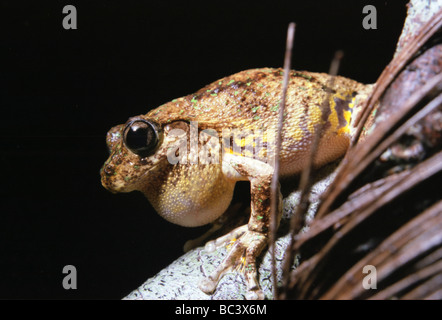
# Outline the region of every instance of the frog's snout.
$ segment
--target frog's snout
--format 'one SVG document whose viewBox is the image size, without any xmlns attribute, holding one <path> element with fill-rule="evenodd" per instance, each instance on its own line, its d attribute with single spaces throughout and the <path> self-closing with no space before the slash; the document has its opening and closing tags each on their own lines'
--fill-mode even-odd
<svg viewBox="0 0 442 320">
<path fill-rule="evenodd" d="M 113 193 L 114 193 L 118 192 L 114 190 L 112 181 L 111 180 L 112 178 L 115 174 L 115 167 L 113 164 L 109 163 L 106 162 L 102 167 L 100 170 L 101 179 L 101 183 L 104 188 Z"/>
<path fill-rule="evenodd" d="M 115 166 L 111 163 L 105 163 L 101 169 L 100 171 L 103 178 L 104 174 L 106 176 L 111 176 L 115 174 Z"/>
</svg>

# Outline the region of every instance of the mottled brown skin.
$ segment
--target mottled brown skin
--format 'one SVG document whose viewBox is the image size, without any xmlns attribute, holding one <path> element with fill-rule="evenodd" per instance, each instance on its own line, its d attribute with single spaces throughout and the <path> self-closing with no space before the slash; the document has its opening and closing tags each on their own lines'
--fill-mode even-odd
<svg viewBox="0 0 442 320">
<path fill-rule="evenodd" d="M 173 100 L 143 115 L 131 118 L 125 125 L 116 126 L 108 132 L 107 141 L 111 155 L 104 165 L 101 174 L 103 186 L 113 192 L 128 192 L 136 190 L 143 192 L 160 215 L 171 222 L 185 226 L 198 226 L 213 222 L 224 213 L 230 203 L 236 181 L 249 180 L 251 184 L 251 215 L 248 225 L 240 228 L 220 241 L 211 244 L 217 246 L 232 238 L 236 239 L 228 256 L 214 273 L 202 282 L 201 289 L 209 294 L 215 289 L 219 279 L 228 270 L 242 265 L 249 291 L 248 298 L 257 299 L 264 297 L 258 283 L 255 260 L 267 243 L 270 217 L 270 185 L 273 173 L 273 165 L 268 160 L 272 150 L 272 138 L 263 138 L 261 132 L 276 132 L 279 104 L 281 97 L 283 73 L 281 69 L 264 68 L 244 71 L 216 81 L 193 94 Z M 335 77 L 329 107 L 330 115 L 326 118 L 320 107 L 327 96 L 325 90 L 330 85 L 330 77 L 326 74 L 292 71 L 287 93 L 280 159 L 282 175 L 297 174 L 307 162 L 309 149 L 314 137 L 316 125 L 324 120 L 324 128 L 314 165 L 319 166 L 339 158 L 346 152 L 353 129 L 351 117 L 371 88 L 344 77 Z M 212 153 L 219 153 L 221 159 L 218 163 L 202 164 L 189 164 L 190 160 L 196 161 L 188 145 L 187 164 L 170 164 L 167 158 L 168 150 L 176 150 L 177 136 L 170 133 L 179 128 L 187 137 L 191 136 L 191 122 L 197 122 L 199 137 L 198 150 L 202 149 L 205 142 L 201 133 L 205 129 L 213 129 L 222 147 L 211 149 Z M 151 155 L 142 157 L 130 151 L 123 140 L 123 131 L 127 124 L 134 119 L 143 119 L 156 124 L 162 140 Z M 230 138 L 232 147 L 224 147 L 229 138 L 222 139 L 222 130 L 254 131 L 244 139 Z M 266 147 L 249 155 L 245 149 L 258 141 Z"/>
</svg>

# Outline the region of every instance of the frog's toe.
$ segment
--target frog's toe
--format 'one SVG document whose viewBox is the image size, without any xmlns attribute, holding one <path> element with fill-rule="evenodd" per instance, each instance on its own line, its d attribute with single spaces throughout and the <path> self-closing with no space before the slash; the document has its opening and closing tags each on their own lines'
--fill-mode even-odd
<svg viewBox="0 0 442 320">
<path fill-rule="evenodd" d="M 244 228 L 239 230 L 243 233 L 233 244 L 229 245 L 230 249 L 227 256 L 215 270 L 215 271 L 202 281 L 199 286 L 202 291 L 208 294 L 212 293 L 216 288 L 219 280 L 228 272 L 234 269 L 238 270 L 243 274 L 246 281 L 247 289 L 246 299 L 255 300 L 264 299 L 264 295 L 259 286 L 259 283 L 257 279 L 256 259 L 266 244 L 267 240 L 266 236 L 258 232 L 250 231 L 243 232 Z M 227 238 L 222 237 L 226 240 Z"/>
<path fill-rule="evenodd" d="M 240 247 L 236 245 L 237 241 L 232 247 L 230 251 L 227 256 L 215 270 L 208 276 L 200 282 L 199 286 L 201 290 L 207 294 L 210 294 L 214 292 L 220 279 L 228 272 L 230 271 L 238 265 L 238 259 L 241 256 Z M 215 244 L 210 242 L 205 247 L 214 250 Z"/>
<path fill-rule="evenodd" d="M 247 225 L 243 225 L 243 226 L 237 228 L 233 230 L 227 234 L 214 240 L 207 242 L 205 246 L 205 251 L 208 252 L 212 252 L 216 250 L 218 248 L 223 246 L 227 243 L 231 243 L 235 241 L 244 234 L 247 230 Z"/>
<path fill-rule="evenodd" d="M 260 288 L 253 290 L 252 289 L 248 290 L 247 294 L 246 295 L 246 299 L 249 300 L 264 300 L 265 297 L 263 292 Z"/>
<path fill-rule="evenodd" d="M 210 276 L 205 278 L 200 281 L 199 286 L 200 290 L 207 294 L 210 294 L 214 292 L 216 288 L 218 283 L 218 279 L 214 280 L 213 278 L 212 280 Z"/>
</svg>

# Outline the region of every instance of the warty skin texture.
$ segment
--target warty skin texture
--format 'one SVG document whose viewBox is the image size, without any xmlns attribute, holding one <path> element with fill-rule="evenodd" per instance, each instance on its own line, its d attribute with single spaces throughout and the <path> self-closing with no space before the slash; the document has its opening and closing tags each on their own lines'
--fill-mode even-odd
<svg viewBox="0 0 442 320">
<path fill-rule="evenodd" d="M 213 222 L 225 212 L 230 203 L 236 181 L 247 180 L 251 183 L 251 203 L 252 211 L 248 227 L 243 229 L 229 255 L 217 271 L 203 283 L 202 288 L 204 292 L 213 292 L 220 277 L 239 260 L 246 266 L 243 270 L 250 293 L 249 298 L 263 298 L 257 282 L 255 259 L 266 245 L 270 218 L 270 184 L 273 171 L 270 159 L 278 123 L 278 112 L 282 89 L 283 69 L 264 68 L 243 71 L 216 81 L 190 95 L 173 100 L 143 115 L 130 118 L 125 124 L 116 126 L 108 132 L 107 142 L 111 155 L 102 168 L 101 174 L 103 186 L 113 192 L 142 191 L 159 214 L 169 221 L 184 226 L 198 226 Z M 318 123 L 324 122 L 317 155 L 314 161 L 315 166 L 320 166 L 337 159 L 346 152 L 353 131 L 352 118 L 372 87 L 341 77 L 337 77 L 331 82 L 328 74 L 291 71 L 287 92 L 280 158 L 281 175 L 290 175 L 298 173 L 308 161 L 309 151 Z M 159 136 L 159 143 L 149 156 L 141 157 L 127 148 L 124 139 L 124 130 L 128 124 L 137 119 L 146 120 L 154 124 Z M 200 153 L 192 152 L 192 133 L 200 152 L 208 146 L 207 141 L 217 142 L 210 150 L 210 155 L 218 155 L 219 162 L 205 164 Z M 187 141 L 185 155 L 180 148 L 181 162 L 172 165 L 168 159 L 171 150 L 176 153 L 179 141 Z M 226 136 L 225 132 L 236 131 L 246 133 L 243 137 Z M 327 114 L 320 109 L 327 96 L 329 100 Z M 258 144 L 264 147 L 251 154 L 250 152 Z M 326 89 L 332 82 L 331 94 L 327 95 Z M 211 130 L 212 136 L 205 134 L 202 130 Z M 181 136 L 176 134 L 178 128 Z"/>
</svg>

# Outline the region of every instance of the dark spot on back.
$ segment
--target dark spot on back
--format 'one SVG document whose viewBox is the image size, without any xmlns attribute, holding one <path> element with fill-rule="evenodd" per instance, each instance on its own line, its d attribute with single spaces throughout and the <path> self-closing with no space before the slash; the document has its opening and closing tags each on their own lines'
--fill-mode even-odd
<svg viewBox="0 0 442 320">
<path fill-rule="evenodd" d="M 344 100 L 336 97 L 334 97 L 335 105 L 335 109 L 337 113 L 339 124 L 339 128 L 345 127 L 348 124 L 344 116 L 344 111 L 352 111 L 349 106 L 349 104 L 351 101 L 351 97 L 348 97 L 348 98 Z"/>
</svg>

